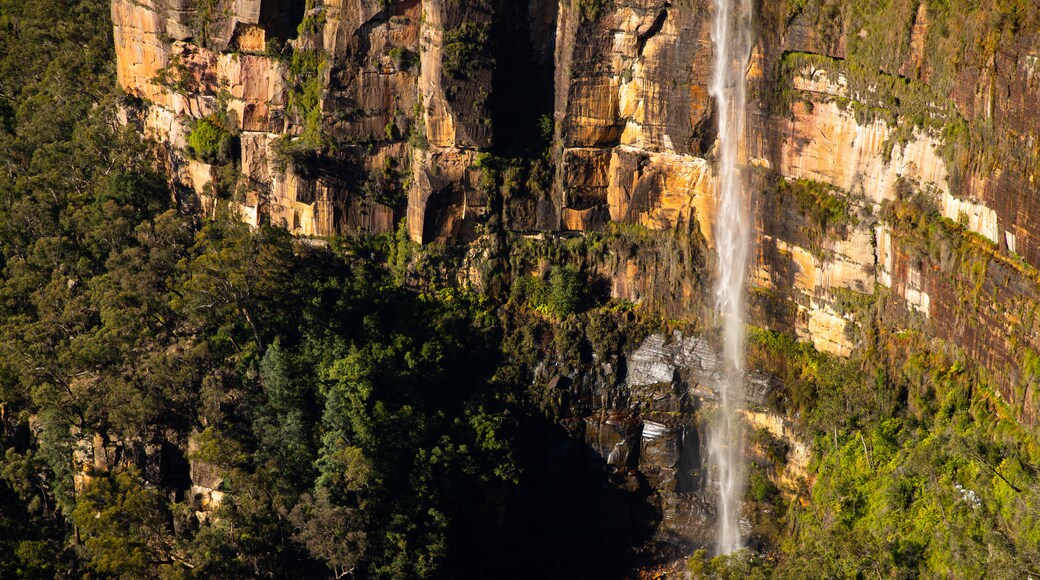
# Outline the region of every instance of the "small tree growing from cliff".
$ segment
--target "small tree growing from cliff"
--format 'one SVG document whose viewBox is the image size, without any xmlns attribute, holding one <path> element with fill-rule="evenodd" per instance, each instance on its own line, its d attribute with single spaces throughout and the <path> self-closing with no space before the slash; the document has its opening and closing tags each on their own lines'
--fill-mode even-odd
<svg viewBox="0 0 1040 580">
<path fill-rule="evenodd" d="M 233 159 L 234 145 L 234 135 L 212 119 L 207 117 L 199 120 L 188 137 L 188 146 L 190 151 L 195 158 L 206 163 L 215 164 L 227 163 Z"/>
<path fill-rule="evenodd" d="M 584 278 L 578 270 L 570 267 L 559 267 L 552 270 L 549 281 L 548 308 L 555 314 L 561 317 L 565 317 L 575 313 L 582 309 L 586 296 Z"/>
<path fill-rule="evenodd" d="M 486 64 L 487 56 L 490 52 L 490 37 L 487 26 L 471 22 L 465 22 L 460 26 L 446 32 L 444 38 L 442 69 L 445 75 L 460 79 L 468 78 Z"/>
</svg>

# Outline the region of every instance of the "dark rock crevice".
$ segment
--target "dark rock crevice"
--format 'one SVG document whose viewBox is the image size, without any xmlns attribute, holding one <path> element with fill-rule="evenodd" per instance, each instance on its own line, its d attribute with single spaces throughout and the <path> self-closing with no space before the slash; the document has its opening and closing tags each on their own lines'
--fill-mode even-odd
<svg viewBox="0 0 1040 580">
<path fill-rule="evenodd" d="M 494 150 L 503 156 L 531 155 L 536 154 L 548 147 L 552 134 L 555 64 L 552 57 L 555 41 L 554 32 L 539 29 L 539 24 L 544 21 L 555 22 L 558 5 L 540 0 L 499 0 L 495 7 L 492 25 L 493 49 L 495 64 L 492 75 L 492 87 L 489 105 L 494 135 Z"/>
<path fill-rule="evenodd" d="M 668 16 L 668 11 L 666 7 L 660 11 L 646 31 L 637 34 L 637 56 L 642 57 L 646 44 L 650 38 L 654 37 L 662 28 Z"/>
</svg>

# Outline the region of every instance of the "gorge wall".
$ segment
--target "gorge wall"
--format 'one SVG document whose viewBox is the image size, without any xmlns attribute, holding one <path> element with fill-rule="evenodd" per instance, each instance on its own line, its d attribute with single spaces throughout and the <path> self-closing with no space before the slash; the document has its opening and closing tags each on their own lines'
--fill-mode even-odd
<svg viewBox="0 0 1040 580">
<path fill-rule="evenodd" d="M 614 243 L 604 255 L 581 257 L 581 266 L 608 280 L 612 297 L 644 305 L 668 318 L 703 321 L 715 218 L 715 106 L 706 89 L 713 71 L 710 0 L 399 0 L 274 1 L 112 0 L 119 83 L 139 104 L 126 115 L 164 146 L 164 163 L 184 203 L 208 211 L 224 198 L 253 225 L 266 219 L 301 236 L 390 232 L 406 216 L 408 237 L 417 242 L 468 245 L 478 251 L 498 235 L 517 248 L 585 233 L 609 237 L 628 231 L 643 244 Z M 1035 323 L 1040 292 L 1040 140 L 1040 39 L 1034 10 L 993 26 L 984 14 L 960 16 L 924 0 L 894 0 L 882 16 L 842 2 L 760 4 L 751 63 L 744 158 L 752 184 L 755 240 L 751 299 L 754 322 L 810 342 L 819 350 L 846 357 L 857 348 L 878 295 L 899 318 L 961 348 L 993 375 L 1001 398 L 1030 426 L 1037 421 L 1036 370 L 1023 367 L 1040 349 Z M 621 365 L 628 374 L 541 366 L 535 380 L 561 392 L 563 425 L 613 475 L 612 486 L 655 498 L 658 541 L 678 536 L 709 544 L 686 518 L 702 482 L 684 479 L 683 470 L 699 462 L 684 444 L 700 404 L 684 394 L 710 382 L 711 357 L 699 351 L 698 337 L 653 335 Z M 207 152 L 202 125 L 226 139 L 226 151 Z M 494 160 L 526 159 L 507 182 Z M 478 286 L 486 282 L 477 268 L 458 277 Z M 518 269 L 538 271 L 539 257 L 535 250 Z M 636 514 L 629 534 L 644 534 Z M 603 510 L 636 509 L 612 503 Z"/>
<path fill-rule="evenodd" d="M 711 71 L 710 2 L 527 2 L 518 4 L 414 2 L 220 3 L 116 2 L 112 3 L 120 83 L 127 93 L 142 99 L 141 123 L 169 149 L 168 165 L 178 183 L 206 201 L 228 195 L 253 224 L 262 217 L 302 235 L 390 231 L 396 217 L 407 216 L 410 236 L 417 241 L 473 241 L 495 211 L 508 231 L 600 231 L 610 221 L 663 229 L 697 228 L 712 240 L 714 108 L 705 88 Z M 798 178 L 828 185 L 856 219 L 812 239 L 798 233 L 788 218 L 774 220 L 768 191 L 757 192 L 760 254 L 755 278 L 761 286 L 796 292 L 798 332 L 824 350 L 846 353 L 853 345 L 843 338 L 844 317 L 834 309 L 833 288 L 870 293 L 875 282 L 895 289 L 912 307 L 929 315 L 936 282 L 903 257 L 880 213 L 881 205 L 920 190 L 931 195 L 941 214 L 992 242 L 998 253 L 1017 256 L 1028 266 L 1040 265 L 1032 218 L 1037 155 L 1038 60 L 1035 33 L 1016 34 L 1010 44 L 966 47 L 965 62 L 940 82 L 930 83 L 935 62 L 928 4 L 904 2 L 908 29 L 896 40 L 889 70 L 868 71 L 863 61 L 846 59 L 850 24 L 861 25 L 852 38 L 865 45 L 885 33 L 849 10 L 821 16 L 808 7 L 789 13 L 768 5 L 760 8 L 758 38 L 749 77 L 757 96 L 750 104 L 746 161 L 767 183 Z M 480 182 L 478 151 L 506 151 L 528 136 L 515 125 L 539 123 L 554 119 L 550 147 L 556 171 L 542 192 L 523 188 L 496 205 Z M 188 150 L 188 138 L 199 119 L 221 117 L 236 138 L 230 162 L 210 164 Z M 1001 147 L 981 148 L 941 126 L 963 127 L 968 139 L 993 138 Z"/>
</svg>

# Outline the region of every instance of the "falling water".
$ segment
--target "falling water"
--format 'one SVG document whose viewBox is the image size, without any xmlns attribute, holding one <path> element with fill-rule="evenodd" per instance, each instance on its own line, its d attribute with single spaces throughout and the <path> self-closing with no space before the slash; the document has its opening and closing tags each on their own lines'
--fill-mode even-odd
<svg viewBox="0 0 1040 580">
<path fill-rule="evenodd" d="M 744 280 L 749 250 L 748 217 L 746 213 L 745 191 L 737 165 L 741 138 L 744 132 L 745 92 L 745 77 L 751 49 L 751 0 L 717 0 L 714 28 L 715 68 L 710 91 L 716 102 L 719 122 L 717 157 L 718 167 L 718 202 L 716 239 L 719 261 L 717 292 L 717 308 L 724 321 L 723 342 L 724 372 L 719 391 L 720 409 L 709 436 L 709 457 L 719 490 L 717 550 L 721 554 L 727 554 L 741 548 L 739 525 L 744 483 L 743 438 L 737 412 L 743 402 L 744 336 Z"/>
</svg>

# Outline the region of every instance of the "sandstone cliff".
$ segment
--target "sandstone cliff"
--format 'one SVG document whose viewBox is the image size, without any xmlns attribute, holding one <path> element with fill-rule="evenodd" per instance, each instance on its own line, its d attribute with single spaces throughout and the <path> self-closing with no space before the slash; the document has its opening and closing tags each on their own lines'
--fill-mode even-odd
<svg viewBox="0 0 1040 580">
<path fill-rule="evenodd" d="M 614 220 L 664 230 L 696 225 L 708 240 L 712 239 L 714 108 L 705 88 L 711 68 L 710 3 L 616 2 L 592 15 L 579 3 L 526 2 L 509 8 L 488 3 L 397 2 L 239 3 L 223 11 L 206 11 L 203 4 L 112 1 L 120 83 L 128 93 L 143 99 L 143 123 L 170 151 L 169 167 L 176 179 L 210 205 L 214 197 L 230 196 L 247 220 L 269 219 L 302 235 L 391 231 L 396 217 L 407 216 L 410 236 L 418 241 L 472 240 L 490 212 L 504 211 L 503 222 L 522 229 L 595 230 Z M 779 178 L 801 178 L 831 185 L 859 211 L 878 214 L 882 204 L 914 190 L 929 191 L 943 214 L 1035 266 L 1040 263 L 1031 225 L 1036 119 L 1026 113 L 1037 104 L 1035 38 L 1021 33 L 982 64 L 982 54 L 953 73 L 950 93 L 940 94 L 929 85 L 929 12 L 923 2 L 907 14 L 913 26 L 902 40 L 898 70 L 873 72 L 880 86 L 902 85 L 935 100 L 928 115 L 943 123 L 981 118 L 1012 153 L 1004 159 L 950 155 L 956 138 L 922 122 L 897 98 L 867 95 L 860 86 L 873 80 L 846 57 L 848 24 L 803 13 L 777 15 L 766 9 L 748 77 L 756 88 L 746 149 L 748 164 Z M 799 333 L 823 349 L 842 354 L 854 346 L 842 336 L 847 319 L 833 308 L 832 288 L 871 293 L 874 283 L 896 288 L 913 308 L 929 314 L 933 292 L 914 265 L 900 265 L 885 224 L 863 218 L 837 238 L 824 235 L 816 250 L 776 229 L 755 196 L 760 224 L 758 282 L 797 294 Z M 493 119 L 508 133 L 510 109 L 511 71 L 495 67 L 495 42 L 535 63 L 518 74 L 552 71 L 555 172 L 548 197 L 493 208 L 475 153 L 493 146 Z M 230 187 L 217 169 L 185 151 L 193 122 L 217 114 L 228 115 L 238 138 L 234 166 L 242 181 Z M 532 80 L 523 97 L 538 99 L 547 91 Z M 317 54 L 317 65 L 307 70 L 300 55 Z M 855 40 L 877 34 L 867 22 Z M 307 111 L 302 102 L 307 91 L 318 93 Z"/>
</svg>

